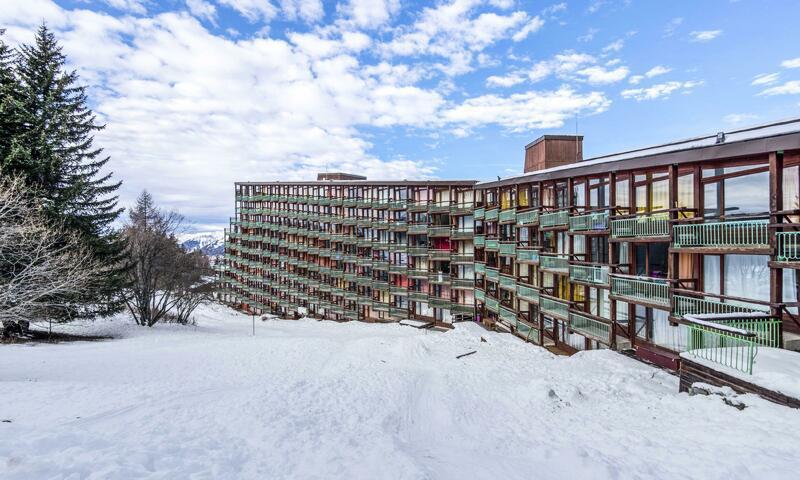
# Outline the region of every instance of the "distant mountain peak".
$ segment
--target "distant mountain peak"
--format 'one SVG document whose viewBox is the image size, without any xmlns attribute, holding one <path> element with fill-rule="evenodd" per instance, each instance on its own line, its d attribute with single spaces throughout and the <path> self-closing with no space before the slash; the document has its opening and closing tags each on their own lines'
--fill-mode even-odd
<svg viewBox="0 0 800 480">
<path fill-rule="evenodd" d="M 178 235 L 179 244 L 188 252 L 199 251 L 210 257 L 216 257 L 224 254 L 224 232 L 221 230 L 217 231 L 205 231 L 185 233 Z"/>
</svg>

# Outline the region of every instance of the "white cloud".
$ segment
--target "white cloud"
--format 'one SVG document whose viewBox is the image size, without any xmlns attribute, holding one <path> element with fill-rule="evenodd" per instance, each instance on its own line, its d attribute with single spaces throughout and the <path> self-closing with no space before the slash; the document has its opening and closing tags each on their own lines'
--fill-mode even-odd
<svg viewBox="0 0 800 480">
<path fill-rule="evenodd" d="M 187 7 L 192 15 L 210 22 L 213 24 L 216 22 L 216 7 L 212 4 L 203 0 L 186 0 Z"/>
<path fill-rule="evenodd" d="M 340 8 L 344 14 L 354 21 L 356 25 L 362 28 L 375 28 L 388 23 L 391 19 L 400 9 L 400 0 L 350 0 Z"/>
<path fill-rule="evenodd" d="M 584 43 L 592 41 L 597 33 L 599 32 L 599 29 L 593 28 L 589 28 L 585 34 L 577 38 L 578 43 L 579 42 L 583 42 Z"/>
<path fill-rule="evenodd" d="M 525 77 L 517 73 L 512 73 L 505 76 L 499 76 L 493 75 L 488 77 L 485 84 L 489 87 L 509 87 L 514 86 L 521 83 L 525 81 Z"/>
<path fill-rule="evenodd" d="M 512 40 L 516 42 L 522 41 L 529 36 L 529 34 L 537 32 L 545 23 L 539 16 L 535 16 L 521 29 L 512 36 Z"/>
<path fill-rule="evenodd" d="M 634 75 L 630 77 L 629 78 L 628 82 L 631 84 L 635 85 L 640 83 L 640 82 L 646 78 L 644 75 Z"/>
<path fill-rule="evenodd" d="M 548 16 L 552 16 L 556 14 L 567 10 L 567 3 L 562 2 L 560 3 L 551 5 L 547 7 L 542 10 L 542 15 Z"/>
<path fill-rule="evenodd" d="M 649 87 L 623 90 L 621 94 L 622 97 L 628 99 L 632 98 L 638 101 L 651 100 L 670 97 L 672 93 L 678 92 L 685 93 L 689 93 L 694 88 L 703 84 L 703 81 L 688 81 L 684 82 L 676 81 L 669 82 L 653 85 Z"/>
<path fill-rule="evenodd" d="M 268 0 L 216 0 L 219 4 L 227 6 L 237 11 L 249 21 L 254 22 L 261 20 L 267 23 L 277 15 L 277 8 Z"/>
<path fill-rule="evenodd" d="M 706 42 L 712 40 L 716 38 L 722 34 L 722 30 L 707 30 L 703 31 L 694 31 L 689 34 L 693 42 Z"/>
<path fill-rule="evenodd" d="M 453 0 L 431 7 L 426 7 L 412 25 L 399 27 L 392 38 L 379 48 L 385 56 L 407 56 L 430 55 L 447 59 L 449 64 L 439 65 L 439 69 L 447 75 L 458 75 L 471 71 L 474 56 L 499 40 L 513 36 L 513 31 L 532 20 L 526 12 L 522 11 L 499 14 L 492 12 L 478 12 L 477 8 L 482 2 L 478 0 Z"/>
<path fill-rule="evenodd" d="M 659 65 L 657 65 L 646 72 L 645 75 L 648 78 L 650 78 L 668 73 L 671 71 L 671 68 L 666 67 Z"/>
<path fill-rule="evenodd" d="M 302 19 L 308 22 L 315 22 L 324 17 L 324 9 L 321 0 L 279 0 L 282 12 L 290 20 L 294 20 L 298 18 Z"/>
<path fill-rule="evenodd" d="M 778 73 L 772 73 L 768 74 L 759 74 L 754 77 L 750 85 L 758 86 L 765 85 L 770 85 L 775 83 L 778 81 L 780 74 Z"/>
<path fill-rule="evenodd" d="M 623 66 L 610 70 L 600 66 L 593 66 L 577 71 L 576 73 L 584 78 L 589 84 L 608 84 L 618 82 L 622 80 L 628 75 L 629 71 L 627 67 Z"/>
<path fill-rule="evenodd" d="M 783 61 L 780 65 L 784 68 L 792 69 L 795 68 L 800 68 L 800 57 L 797 58 L 789 59 Z"/>
<path fill-rule="evenodd" d="M 769 88 L 759 93 L 758 95 L 765 96 L 769 96 L 791 94 L 800 94 L 800 80 L 795 80 L 786 82 L 782 85 Z"/>
<path fill-rule="evenodd" d="M 624 41 L 623 39 L 619 39 L 606 46 L 601 50 L 604 52 L 612 52 L 610 51 L 616 52 L 620 51 L 623 47 L 624 45 Z"/>
<path fill-rule="evenodd" d="M 744 123 L 751 122 L 759 117 L 758 115 L 746 113 L 732 113 L 734 114 L 729 114 L 723 117 L 723 122 L 734 125 L 739 125 Z"/>
<path fill-rule="evenodd" d="M 565 121 L 577 113 L 594 114 L 607 110 L 611 103 L 600 91 L 581 94 L 566 86 L 554 91 L 534 91 L 506 96 L 486 95 L 466 100 L 461 104 L 443 112 L 443 121 L 474 127 L 490 124 L 496 124 L 513 131 L 525 131 L 533 129 L 555 128 L 562 127 Z"/>
<path fill-rule="evenodd" d="M 144 4 L 145 2 L 142 0 L 103 0 L 103 2 L 112 7 L 121 11 L 138 14 L 144 14 L 148 12 Z"/>
</svg>

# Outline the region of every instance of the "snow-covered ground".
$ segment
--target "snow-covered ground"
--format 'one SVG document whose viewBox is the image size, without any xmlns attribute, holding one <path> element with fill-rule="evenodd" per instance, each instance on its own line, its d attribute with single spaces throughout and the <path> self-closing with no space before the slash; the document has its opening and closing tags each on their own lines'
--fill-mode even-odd
<svg viewBox="0 0 800 480">
<path fill-rule="evenodd" d="M 569 358 L 557 357 L 508 335 L 489 333 L 472 324 L 461 324 L 449 333 L 427 332 L 398 325 L 318 322 L 309 320 L 256 322 L 256 336 L 252 337 L 250 318 L 213 305 L 199 311 L 197 328 L 161 325 L 149 330 L 118 320 L 69 329 L 120 335 L 121 339 L 99 342 L 0 346 L 0 419 L 12 422 L 0 424 L 0 477 L 4 479 L 206 479 L 332 479 L 539 479 L 648 478 L 679 479 L 798 478 L 796 446 L 800 440 L 800 412 L 768 403 L 753 396 L 739 397 L 749 407 L 741 411 L 725 405 L 720 397 L 678 394 L 676 377 L 611 352 L 586 352 Z M 455 356 L 474 350 L 478 353 L 459 359 Z"/>
</svg>

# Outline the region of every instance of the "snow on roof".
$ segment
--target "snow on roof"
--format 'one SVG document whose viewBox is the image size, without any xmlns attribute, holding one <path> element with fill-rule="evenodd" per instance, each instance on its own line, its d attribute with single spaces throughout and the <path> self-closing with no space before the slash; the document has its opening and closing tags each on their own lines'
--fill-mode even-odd
<svg viewBox="0 0 800 480">
<path fill-rule="evenodd" d="M 689 150 L 717 145 L 717 133 L 675 141 L 664 144 L 590 158 L 578 162 L 535 171 L 512 177 L 507 177 L 500 180 L 529 177 L 549 173 L 584 167 L 597 164 L 608 163 L 661 154 L 684 150 Z M 724 133 L 724 144 L 728 144 L 738 142 L 800 132 L 800 118 L 793 118 L 775 122 L 742 128 Z M 497 182 L 497 180 L 479 182 L 477 186 Z"/>
</svg>

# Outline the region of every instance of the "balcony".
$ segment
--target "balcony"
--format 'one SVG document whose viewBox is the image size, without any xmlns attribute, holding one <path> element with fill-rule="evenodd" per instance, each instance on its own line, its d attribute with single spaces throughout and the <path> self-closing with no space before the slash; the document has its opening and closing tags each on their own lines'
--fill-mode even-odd
<svg viewBox="0 0 800 480">
<path fill-rule="evenodd" d="M 522 226 L 528 226 L 535 225 L 539 223 L 539 212 L 534 210 L 535 211 L 531 211 L 519 213 L 516 214 L 516 221 L 517 225 Z"/>
<path fill-rule="evenodd" d="M 534 249 L 529 247 L 520 247 L 517 251 L 517 263 L 534 264 L 538 264 L 540 260 L 539 253 L 538 249 Z"/>
<path fill-rule="evenodd" d="M 413 291 L 409 291 L 409 300 L 416 302 L 428 302 L 429 298 L 428 293 L 426 292 Z"/>
<path fill-rule="evenodd" d="M 480 263 L 476 263 L 474 267 L 476 274 L 485 274 L 486 272 L 486 268 L 485 264 Z"/>
<path fill-rule="evenodd" d="M 767 221 L 741 221 L 682 224 L 673 226 L 673 248 L 709 247 L 718 248 L 769 248 L 769 239 Z"/>
<path fill-rule="evenodd" d="M 476 301 L 484 302 L 485 300 L 485 292 L 482 290 L 475 290 L 474 294 Z"/>
<path fill-rule="evenodd" d="M 779 262 L 795 262 L 800 261 L 800 232 L 779 232 L 776 234 L 777 240 L 777 253 L 776 257 Z"/>
<path fill-rule="evenodd" d="M 486 270 L 486 276 L 487 280 L 495 282 L 499 282 L 499 272 L 497 268 L 493 268 L 487 267 Z"/>
<path fill-rule="evenodd" d="M 472 263 L 474 258 L 473 253 L 452 253 L 449 260 L 453 263 L 461 263 L 459 264 L 468 263 Z"/>
<path fill-rule="evenodd" d="M 473 213 L 475 219 L 483 219 L 485 216 L 485 209 L 483 208 L 476 208 Z"/>
<path fill-rule="evenodd" d="M 428 247 L 426 246 L 409 246 L 407 249 L 409 257 L 410 256 L 426 256 L 428 253 Z"/>
<path fill-rule="evenodd" d="M 750 305 L 746 306 L 737 304 L 725 303 L 716 300 L 679 295 L 674 295 L 673 300 L 674 304 L 673 309 L 673 315 L 677 317 L 682 317 L 687 314 L 720 314 L 743 313 L 766 313 L 769 308 L 759 305 Z M 702 292 L 697 293 L 702 295 Z"/>
<path fill-rule="evenodd" d="M 432 203 L 428 205 L 428 211 L 431 213 L 450 213 L 451 203 L 448 201 L 444 202 L 438 202 Z"/>
<path fill-rule="evenodd" d="M 540 269 L 547 270 L 558 273 L 568 273 L 569 267 L 569 259 L 565 256 L 545 255 L 541 255 L 539 259 Z"/>
<path fill-rule="evenodd" d="M 428 224 L 409 224 L 407 231 L 409 235 L 422 234 L 428 234 Z"/>
<path fill-rule="evenodd" d="M 499 209 L 496 207 L 493 208 L 488 210 L 485 210 L 484 219 L 488 222 L 497 220 L 499 216 Z"/>
<path fill-rule="evenodd" d="M 495 299 L 489 297 L 485 297 L 485 303 L 486 309 L 497 314 L 499 311 L 499 302 Z"/>
<path fill-rule="evenodd" d="M 457 289 L 470 289 L 474 288 L 475 279 L 470 279 L 459 278 L 451 280 L 451 284 L 452 288 Z"/>
<path fill-rule="evenodd" d="M 476 248 L 477 247 L 484 247 L 485 245 L 486 239 L 484 235 L 475 235 L 473 238 L 473 242 Z"/>
<path fill-rule="evenodd" d="M 451 238 L 454 240 L 468 240 L 473 238 L 474 230 L 472 229 L 453 229 L 451 233 Z"/>
<path fill-rule="evenodd" d="M 569 219 L 569 212 L 565 210 L 554 212 L 541 214 L 539 220 L 540 227 L 547 228 L 554 227 L 567 226 Z"/>
<path fill-rule="evenodd" d="M 432 249 L 428 250 L 430 260 L 446 261 L 450 261 L 451 250 L 437 250 Z"/>
<path fill-rule="evenodd" d="M 501 242 L 499 245 L 499 255 L 508 256 L 516 256 L 516 242 Z"/>
<path fill-rule="evenodd" d="M 541 311 L 545 314 L 555 318 L 566 320 L 568 319 L 569 311 L 569 303 L 564 300 L 560 300 L 550 297 L 541 297 L 539 303 Z"/>
<path fill-rule="evenodd" d="M 611 324 L 590 317 L 576 312 L 571 312 L 569 315 L 569 325 L 572 330 L 586 337 L 608 344 L 611 332 Z"/>
<path fill-rule="evenodd" d="M 451 227 L 449 226 L 431 226 L 427 228 L 427 233 L 429 237 L 450 237 Z"/>
<path fill-rule="evenodd" d="M 429 271 L 422 269 L 409 269 L 407 273 L 407 274 L 410 278 L 419 279 L 427 279 L 429 275 Z"/>
<path fill-rule="evenodd" d="M 436 272 L 434 273 L 430 273 L 428 279 L 431 284 L 449 285 L 451 280 L 449 273 L 441 272 Z"/>
<path fill-rule="evenodd" d="M 513 209 L 500 210 L 498 217 L 498 223 L 514 223 L 516 220 L 516 209 L 512 208 Z"/>
<path fill-rule="evenodd" d="M 517 284 L 517 296 L 519 300 L 525 301 L 529 303 L 539 303 L 539 292 L 537 289 L 520 284 Z"/>
<path fill-rule="evenodd" d="M 428 201 L 408 201 L 407 206 L 407 210 L 410 212 L 423 212 L 427 211 L 428 207 Z"/>
<path fill-rule="evenodd" d="M 502 305 L 499 310 L 499 319 L 507 323 L 512 326 L 516 326 L 517 321 L 516 312 L 509 308 Z"/>
<path fill-rule="evenodd" d="M 468 215 L 473 212 L 473 207 L 472 203 L 461 203 L 457 204 L 451 205 L 450 214 L 454 216 L 459 216 Z"/>
<path fill-rule="evenodd" d="M 646 215 L 629 218 L 613 220 L 611 222 L 611 234 L 612 238 L 650 237 L 661 237 L 669 235 L 669 219 L 667 214 L 657 214 L 653 215 Z"/>
<path fill-rule="evenodd" d="M 499 240 L 497 239 L 486 239 L 485 242 L 485 249 L 489 251 L 498 251 L 499 249 Z"/>
<path fill-rule="evenodd" d="M 599 212 L 590 214 L 570 216 L 569 220 L 569 229 L 573 232 L 598 231 L 604 231 L 609 229 L 609 216 L 608 212 Z"/>
<path fill-rule="evenodd" d="M 510 277 L 505 275 L 499 275 L 499 287 L 503 289 L 512 291 L 516 293 L 517 285 L 515 277 Z"/>
<path fill-rule="evenodd" d="M 670 290 L 669 285 L 665 280 L 661 279 L 645 277 L 623 277 L 611 276 L 611 294 L 624 300 L 636 303 L 642 303 L 666 307 L 670 307 Z"/>
<path fill-rule="evenodd" d="M 601 285 L 609 285 L 609 268 L 606 266 L 570 265 L 569 268 L 569 275 L 571 281 Z"/>
</svg>

